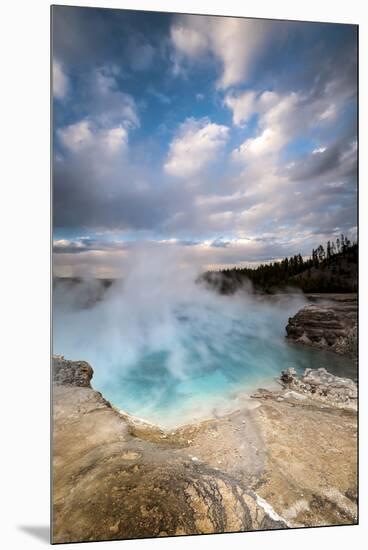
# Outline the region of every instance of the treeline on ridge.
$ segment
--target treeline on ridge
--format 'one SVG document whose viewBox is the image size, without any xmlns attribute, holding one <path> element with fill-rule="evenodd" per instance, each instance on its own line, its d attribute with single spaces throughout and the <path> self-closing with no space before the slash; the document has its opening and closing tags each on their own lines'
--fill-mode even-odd
<svg viewBox="0 0 368 550">
<path fill-rule="evenodd" d="M 231 294 L 243 286 L 247 281 L 251 281 L 255 290 L 270 293 L 289 288 L 298 288 L 305 292 L 357 292 L 357 286 L 358 246 L 356 242 L 352 242 L 342 234 L 336 241 L 329 240 L 324 248 L 323 244 L 312 250 L 311 256 L 306 259 L 299 254 L 267 264 L 262 264 L 255 268 L 234 268 L 217 271 L 209 271 L 203 274 L 201 278 L 220 292 L 224 294 Z"/>
</svg>

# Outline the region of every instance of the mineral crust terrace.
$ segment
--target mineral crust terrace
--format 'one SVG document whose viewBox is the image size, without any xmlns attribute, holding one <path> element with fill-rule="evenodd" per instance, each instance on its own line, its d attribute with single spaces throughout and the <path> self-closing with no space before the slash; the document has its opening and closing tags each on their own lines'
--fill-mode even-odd
<svg viewBox="0 0 368 550">
<path fill-rule="evenodd" d="M 237 410 L 222 417 L 182 426 L 167 431 L 117 411 L 91 384 L 93 368 L 85 361 L 69 361 L 60 356 L 54 356 L 53 363 L 53 537 L 54 543 L 273 529 L 323 525 L 352 524 L 357 523 L 357 387 L 352 380 L 332 376 L 323 369 L 312 371 L 308 369 L 300 378 L 291 369 L 281 374 L 279 391 L 260 389 Z"/>
</svg>

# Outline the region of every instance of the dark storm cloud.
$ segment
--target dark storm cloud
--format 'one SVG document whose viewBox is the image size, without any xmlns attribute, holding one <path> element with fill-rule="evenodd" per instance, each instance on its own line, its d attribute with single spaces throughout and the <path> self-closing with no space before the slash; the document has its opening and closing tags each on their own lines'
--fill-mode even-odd
<svg viewBox="0 0 368 550">
<path fill-rule="evenodd" d="M 295 181 L 314 180 L 321 182 L 328 182 L 333 183 L 339 180 L 347 181 L 357 177 L 357 167 L 356 144 L 355 140 L 351 142 L 345 139 L 341 139 L 325 147 L 316 148 L 316 149 L 299 160 L 295 161 L 291 167 L 286 167 L 281 173 L 285 174 L 291 179 Z"/>
<path fill-rule="evenodd" d="M 298 91 L 309 91 L 312 99 L 318 99 L 332 83 L 336 83 L 335 91 L 347 98 L 356 93 L 357 87 L 357 36 L 356 27 L 348 25 L 339 25 L 319 23 L 285 22 L 275 28 L 277 37 L 262 59 L 262 70 L 260 78 L 261 87 L 266 87 L 272 82 L 272 88 L 285 92 L 291 89 Z"/>
<path fill-rule="evenodd" d="M 142 17 L 142 12 L 93 8 L 82 8 L 67 6 L 54 6 L 52 22 L 53 40 L 53 54 L 57 59 L 61 59 L 70 67 L 88 66 L 92 68 L 107 63 L 116 63 L 120 66 L 140 71 L 148 67 L 156 54 L 159 37 L 168 27 L 170 17 L 152 13 Z"/>
<path fill-rule="evenodd" d="M 128 162 L 119 164 L 113 172 L 99 177 L 98 168 L 91 158 L 87 157 L 82 164 L 80 155 L 73 161 L 56 163 L 54 179 L 54 225 L 62 227 L 83 227 L 91 229 L 124 229 L 147 230 L 160 229 L 168 218 L 190 201 L 191 197 L 185 194 L 185 190 L 178 188 L 174 189 L 168 185 L 163 184 L 154 186 L 149 179 L 149 174 L 137 169 L 129 167 Z M 133 183 L 138 181 L 142 184 Z"/>
</svg>

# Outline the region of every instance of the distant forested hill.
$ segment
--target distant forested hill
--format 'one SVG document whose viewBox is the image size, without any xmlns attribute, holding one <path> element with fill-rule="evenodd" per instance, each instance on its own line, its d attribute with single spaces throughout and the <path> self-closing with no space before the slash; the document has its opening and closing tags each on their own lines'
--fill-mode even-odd
<svg viewBox="0 0 368 550">
<path fill-rule="evenodd" d="M 262 264 L 255 268 L 237 268 L 206 272 L 201 278 L 212 286 L 216 287 L 221 293 L 230 294 L 234 292 L 250 280 L 256 290 L 271 293 L 290 288 L 297 288 L 307 292 L 357 292 L 358 245 L 349 241 L 343 234 L 336 241 L 328 241 L 325 247 L 321 245 L 314 249 L 310 258 L 305 259 L 299 254 L 268 264 Z"/>
</svg>

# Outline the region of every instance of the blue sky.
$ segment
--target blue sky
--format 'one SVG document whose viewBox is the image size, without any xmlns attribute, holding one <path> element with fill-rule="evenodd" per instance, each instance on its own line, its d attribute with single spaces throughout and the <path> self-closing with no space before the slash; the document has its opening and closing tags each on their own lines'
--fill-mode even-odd
<svg viewBox="0 0 368 550">
<path fill-rule="evenodd" d="M 138 244 L 177 251 L 183 262 L 196 264 L 199 269 L 251 265 L 296 253 L 309 254 L 312 247 L 343 231 L 354 239 L 356 232 L 357 150 L 356 121 L 357 77 L 356 26 L 289 22 L 55 6 L 53 10 L 54 169 L 54 264 L 56 275 L 118 276 Z"/>
</svg>

